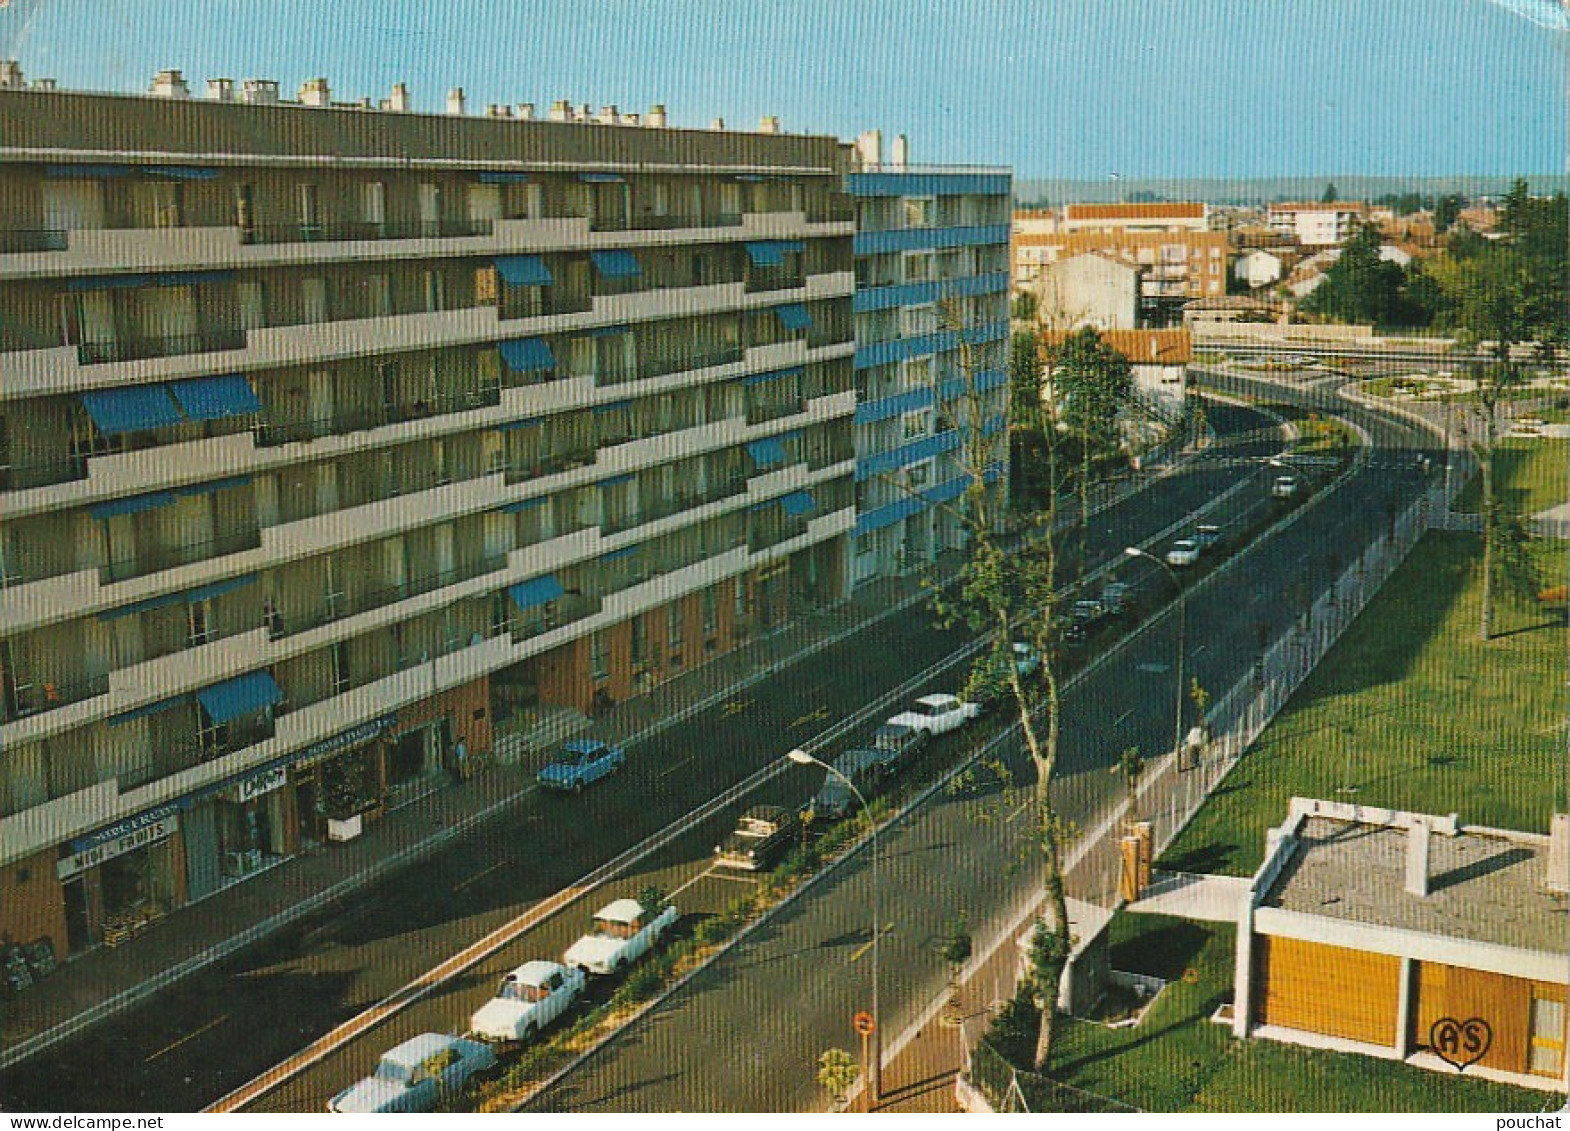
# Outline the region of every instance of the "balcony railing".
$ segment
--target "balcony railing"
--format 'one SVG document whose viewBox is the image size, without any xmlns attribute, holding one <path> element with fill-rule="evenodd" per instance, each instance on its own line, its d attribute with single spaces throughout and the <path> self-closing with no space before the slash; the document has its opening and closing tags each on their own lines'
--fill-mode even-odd
<svg viewBox="0 0 1570 1131">
<path fill-rule="evenodd" d="M 204 541 L 165 547 L 154 547 L 130 557 L 112 560 L 103 567 L 104 580 L 109 583 L 140 577 L 163 570 L 261 547 L 260 529 L 255 527 Z"/>
<path fill-rule="evenodd" d="M 219 757 L 234 753 L 273 737 L 274 722 L 266 710 L 234 720 L 203 737 L 197 737 L 174 743 L 163 749 L 154 748 L 151 764 L 120 777 L 119 786 L 122 791 L 133 789 L 167 776 L 187 770 Z M 282 703 L 273 709 L 281 714 Z"/>
<path fill-rule="evenodd" d="M 43 681 L 32 683 L 12 682 L 7 679 L 0 705 L 3 710 L 0 721 L 7 722 L 38 714 L 108 693 L 109 677 L 106 673 L 64 681 Z"/>
<path fill-rule="evenodd" d="M 0 231 L 0 253 L 22 253 L 66 250 L 68 243 L 67 232 L 63 230 L 40 229 L 26 230 Z"/>
<path fill-rule="evenodd" d="M 742 220 L 741 213 L 712 212 L 694 214 L 690 213 L 657 215 L 647 214 L 636 216 L 595 216 L 590 219 L 590 231 L 622 231 L 696 229 L 740 226 Z"/>
<path fill-rule="evenodd" d="M 176 356 L 205 352 L 245 349 L 247 342 L 245 330 L 209 330 L 194 334 L 159 337 L 117 336 L 113 341 L 80 343 L 77 347 L 79 362 L 86 365 Z"/>
<path fill-rule="evenodd" d="M 498 629 L 508 632 L 516 643 L 537 637 L 562 626 L 590 617 L 600 610 L 602 602 L 600 597 L 570 591 L 564 596 L 543 606 L 527 611 L 514 611 Z"/>
<path fill-rule="evenodd" d="M 809 208 L 806 215 L 809 223 L 843 222 L 856 220 L 856 211 L 854 201 L 848 197 L 839 197 L 819 206 Z"/>
<path fill-rule="evenodd" d="M 805 271 L 790 272 L 774 270 L 757 270 L 749 273 L 745 285 L 745 293 L 760 293 L 801 288 L 806 285 Z"/>
<path fill-rule="evenodd" d="M 637 514 L 608 520 L 601 524 L 602 534 L 608 535 L 618 533 L 745 492 L 748 477 L 742 472 L 710 484 L 706 491 L 679 491 L 673 496 L 660 498 L 641 508 Z"/>
<path fill-rule="evenodd" d="M 495 225 L 490 220 L 440 219 L 397 223 L 345 222 L 321 224 L 291 224 L 258 226 L 242 229 L 242 242 L 249 244 L 265 244 L 342 241 L 372 241 L 485 236 L 492 234 Z"/>
<path fill-rule="evenodd" d="M 419 596 L 506 568 L 507 554 L 486 556 L 464 565 L 407 580 L 400 584 L 369 589 L 334 601 L 310 613 L 291 613 L 281 609 L 270 610 L 266 618 L 270 638 L 277 640 L 410 598 Z"/>
<path fill-rule="evenodd" d="M 595 463 L 596 451 L 592 446 L 574 451 L 547 455 L 535 460 L 508 465 L 505 470 L 505 482 L 512 484 L 554 474 Z"/>
<path fill-rule="evenodd" d="M 17 491 L 45 487 L 88 478 L 87 457 L 64 457 L 59 459 L 19 464 L 0 464 L 0 492 Z"/>
<path fill-rule="evenodd" d="M 500 388 L 491 388 L 459 392 L 425 401 L 340 410 L 327 417 L 294 420 L 268 418 L 255 429 L 257 446 L 268 447 L 291 442 L 310 441 L 330 435 L 350 433 L 452 413 L 497 406 L 500 402 Z"/>
</svg>

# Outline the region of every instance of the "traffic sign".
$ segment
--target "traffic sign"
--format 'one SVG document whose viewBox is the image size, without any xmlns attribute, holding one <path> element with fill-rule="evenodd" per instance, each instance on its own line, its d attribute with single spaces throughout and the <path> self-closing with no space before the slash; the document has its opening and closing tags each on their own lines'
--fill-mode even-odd
<svg viewBox="0 0 1570 1131">
<path fill-rule="evenodd" d="M 876 1023 L 872 1014 L 866 1011 L 858 1011 L 853 1018 L 853 1025 L 857 1033 L 863 1037 L 870 1036 L 876 1028 Z"/>
</svg>

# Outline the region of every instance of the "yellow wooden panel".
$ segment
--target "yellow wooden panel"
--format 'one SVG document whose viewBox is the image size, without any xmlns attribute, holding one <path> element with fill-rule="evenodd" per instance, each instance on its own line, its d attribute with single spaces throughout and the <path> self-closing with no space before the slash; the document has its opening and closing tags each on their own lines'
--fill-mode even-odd
<svg viewBox="0 0 1570 1131">
<path fill-rule="evenodd" d="M 1400 960 L 1394 957 L 1282 937 L 1262 936 L 1256 939 L 1256 967 L 1255 1022 L 1390 1047 L 1395 1045 L 1399 992 Z"/>
</svg>

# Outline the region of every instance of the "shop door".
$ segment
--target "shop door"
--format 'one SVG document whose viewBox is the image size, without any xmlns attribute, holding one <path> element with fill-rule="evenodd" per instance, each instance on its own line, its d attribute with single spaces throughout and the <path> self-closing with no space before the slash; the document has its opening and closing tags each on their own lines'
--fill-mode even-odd
<svg viewBox="0 0 1570 1131">
<path fill-rule="evenodd" d="M 1566 1014 L 1563 987 L 1533 986 L 1531 1005 L 1531 1026 L 1528 1070 L 1535 1075 L 1559 1078 L 1563 1075 L 1566 1037 Z"/>
<path fill-rule="evenodd" d="M 194 901 L 212 893 L 222 885 L 222 877 L 216 804 L 208 803 L 194 806 L 185 815 L 184 828 L 187 868 L 188 900 Z"/>
<path fill-rule="evenodd" d="M 91 945 L 86 877 L 79 875 L 64 883 L 63 888 L 68 950 L 72 953 L 78 953 Z"/>
<path fill-rule="evenodd" d="M 428 730 L 421 729 L 408 732 L 398 737 L 391 746 L 387 759 L 388 786 L 395 789 L 419 778 L 424 771 Z"/>
</svg>

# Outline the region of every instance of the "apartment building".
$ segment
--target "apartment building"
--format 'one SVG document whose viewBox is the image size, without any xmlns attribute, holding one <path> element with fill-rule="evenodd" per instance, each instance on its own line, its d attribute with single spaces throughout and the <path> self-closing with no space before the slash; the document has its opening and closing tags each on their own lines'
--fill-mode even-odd
<svg viewBox="0 0 1570 1131">
<path fill-rule="evenodd" d="M 1056 234 L 1029 233 L 1016 229 L 1012 242 L 1012 274 L 1016 290 L 1036 289 L 1046 270 L 1057 261 L 1094 253 L 1133 266 L 1140 271 L 1140 319 L 1149 324 L 1162 324 L 1177 319 L 1183 302 L 1224 293 L 1228 246 L 1226 232 L 1209 230 L 1209 207 L 1201 203 L 1072 205 L 1065 206 Z"/>
<path fill-rule="evenodd" d="M 478 757 L 513 711 L 623 698 L 848 590 L 856 511 L 853 206 L 843 192 L 850 152 L 834 138 L 667 128 L 661 107 L 644 117 L 559 104 L 542 120 L 528 106 L 469 116 L 457 91 L 446 114 L 411 113 L 401 87 L 380 108 L 335 103 L 322 79 L 283 102 L 274 83 L 214 81 L 201 99 L 166 72 L 151 97 L 0 88 L 0 690 L 0 936 L 51 938 L 61 954 L 126 937 L 151 918 L 241 880 L 438 782 L 459 747 Z M 977 261 L 970 238 L 931 245 L 934 273 L 945 255 Z M 949 233 L 937 210 L 911 243 Z M 1006 212 L 985 219 L 1006 243 Z"/>
<path fill-rule="evenodd" d="M 1281 235 L 1293 236 L 1302 247 L 1323 247 L 1341 244 L 1347 240 L 1364 217 L 1365 205 L 1357 202 L 1289 202 L 1269 205 L 1267 221 L 1270 228 Z"/>
<path fill-rule="evenodd" d="M 978 462 L 999 493 L 1007 488 L 1007 366 L 1011 176 L 1007 169 L 878 165 L 874 161 L 845 181 L 857 211 L 855 316 L 857 405 L 855 410 L 856 520 L 852 573 L 855 582 L 912 569 L 965 544 L 965 525 L 958 508 Z"/>
</svg>

